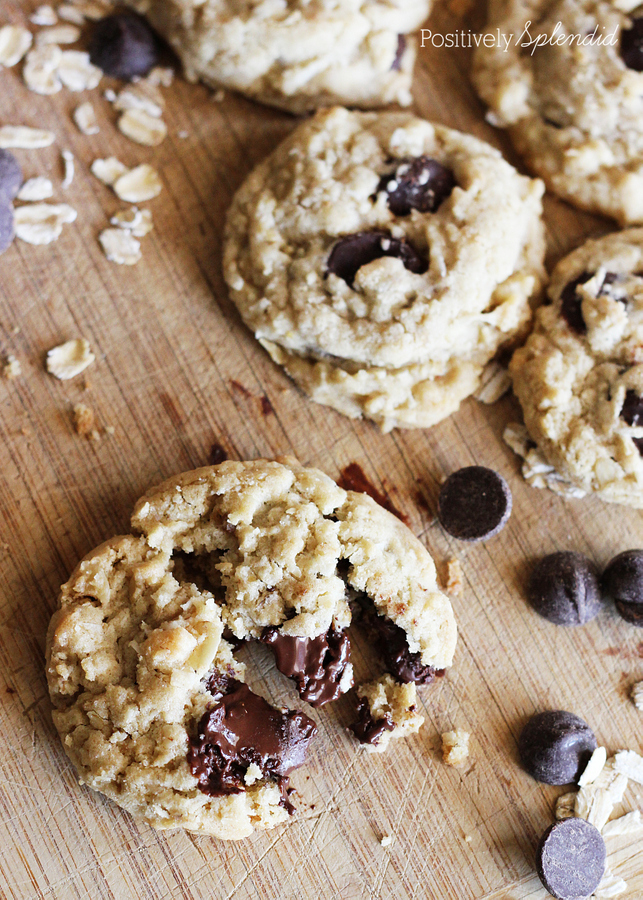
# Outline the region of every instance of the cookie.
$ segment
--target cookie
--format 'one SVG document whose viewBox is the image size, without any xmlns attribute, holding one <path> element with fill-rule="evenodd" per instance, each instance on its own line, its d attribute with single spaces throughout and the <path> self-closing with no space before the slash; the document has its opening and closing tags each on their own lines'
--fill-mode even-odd
<svg viewBox="0 0 643 900">
<path fill-rule="evenodd" d="M 260 4 L 246 0 L 130 0 L 130 5 L 146 15 L 153 26 L 170 43 L 181 59 L 187 76 L 191 80 L 201 79 L 214 87 L 236 90 L 260 102 L 298 113 L 337 103 L 366 108 L 377 107 L 393 103 L 409 106 L 412 73 L 416 52 L 416 42 L 409 34 L 417 29 L 428 16 L 432 0 L 295 0 L 274 4 Z"/>
<path fill-rule="evenodd" d="M 249 177 L 234 198 L 226 223 L 224 272 L 232 296 L 244 320 L 271 354 L 312 398 L 351 416 L 367 416 L 387 431 L 394 427 L 427 427 L 452 412 L 477 387 L 483 367 L 504 346 L 526 331 L 531 317 L 530 301 L 538 294 L 543 275 L 542 183 L 520 176 L 495 149 L 477 139 L 404 113 L 358 113 L 335 107 L 302 123 Z"/>
<path fill-rule="evenodd" d="M 567 256 L 555 267 L 548 291 L 552 303 L 538 310 L 534 330 L 524 347 L 515 352 L 510 365 L 514 390 L 522 406 L 527 430 L 547 460 L 567 480 L 585 492 L 593 492 L 605 500 L 641 508 L 643 504 L 643 418 L 638 418 L 643 390 L 643 229 L 631 229 L 588 242 Z"/>
<path fill-rule="evenodd" d="M 291 460 L 227 462 L 179 475 L 148 492 L 135 506 L 131 534 L 112 539 L 85 557 L 61 590 L 59 610 L 53 615 L 47 637 L 47 672 L 55 725 L 82 781 L 158 829 L 180 827 L 232 840 L 287 820 L 292 810 L 288 774 L 302 763 L 317 727 L 303 711 L 275 709 L 244 684 L 244 667 L 233 654 L 244 640 L 261 640 L 274 649 L 280 669 L 292 677 L 302 697 L 320 705 L 346 692 L 353 685 L 346 629 L 351 620 L 348 592 L 371 604 L 380 619 L 403 633 L 406 657 L 416 656 L 426 668 L 442 669 L 452 663 L 457 631 L 450 603 L 437 587 L 435 566 L 427 550 L 400 521 L 363 494 L 344 491 L 322 473 Z"/>
<path fill-rule="evenodd" d="M 515 145 L 533 172 L 542 177 L 553 192 L 582 208 L 611 216 L 623 225 L 643 222 L 643 129 L 640 98 L 643 93 L 643 74 L 631 47 L 643 22 L 634 12 L 638 2 L 609 3 L 600 0 L 507 0 L 501 2 L 486 34 L 488 48 L 481 43 L 474 56 L 473 79 L 479 93 L 490 109 L 488 119 L 492 124 L 507 128 Z"/>
</svg>

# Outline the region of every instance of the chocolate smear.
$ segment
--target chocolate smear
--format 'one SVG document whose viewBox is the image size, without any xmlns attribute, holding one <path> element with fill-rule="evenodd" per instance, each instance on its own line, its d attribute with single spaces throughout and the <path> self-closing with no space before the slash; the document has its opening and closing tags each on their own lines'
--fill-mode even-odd
<svg viewBox="0 0 643 900">
<path fill-rule="evenodd" d="M 371 713 L 369 703 L 364 697 L 358 700 L 357 711 L 357 720 L 349 727 L 361 743 L 368 744 L 377 745 L 382 736 L 385 732 L 394 730 L 394 724 L 389 714 L 385 714 L 382 718 L 375 719 Z"/>
</svg>

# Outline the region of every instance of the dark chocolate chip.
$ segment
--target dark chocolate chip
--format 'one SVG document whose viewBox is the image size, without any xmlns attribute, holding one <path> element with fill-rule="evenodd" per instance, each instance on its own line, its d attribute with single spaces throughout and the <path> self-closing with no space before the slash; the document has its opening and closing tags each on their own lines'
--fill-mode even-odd
<svg viewBox="0 0 643 900">
<path fill-rule="evenodd" d="M 586 282 L 592 277 L 592 273 L 584 272 L 566 285 L 561 294 L 561 312 L 568 325 L 578 334 L 586 334 L 587 328 L 582 314 L 581 303 L 581 299 L 576 290 L 578 287 Z"/>
<path fill-rule="evenodd" d="M 453 172 L 436 160 L 425 155 L 415 159 L 401 163 L 395 171 L 382 177 L 378 185 L 377 192 L 386 191 L 389 209 L 397 216 L 408 216 L 413 208 L 421 212 L 435 212 L 444 200 L 448 198 L 456 184 Z"/>
<path fill-rule="evenodd" d="M 10 202 L 5 198 L 0 196 L 0 254 L 6 251 L 12 242 L 15 234 L 14 227 L 14 211 Z"/>
<path fill-rule="evenodd" d="M 461 540 L 474 542 L 490 538 L 496 534 L 503 528 L 510 516 L 512 507 L 512 495 L 504 478 L 498 473 L 488 468 L 480 466 L 469 466 L 461 469 L 451 474 L 441 487 L 438 500 L 438 517 L 442 525 L 449 534 Z"/>
<path fill-rule="evenodd" d="M 612 559 L 604 571 L 601 582 L 603 591 L 606 596 L 614 601 L 619 614 L 628 622 L 639 627 L 643 627 L 643 550 L 634 549 L 623 552 Z"/>
<path fill-rule="evenodd" d="M 216 673 L 207 684 L 218 704 L 206 711 L 199 722 L 196 735 L 189 739 L 187 760 L 202 792 L 215 796 L 244 792 L 244 777 L 250 765 L 257 764 L 264 777 L 277 779 L 282 791 L 282 799 L 287 805 L 287 776 L 295 768 L 303 764 L 309 745 L 317 730 L 314 722 L 300 711 L 280 711 L 249 690 L 246 685 L 227 676 Z"/>
<path fill-rule="evenodd" d="M 639 426 L 643 425 L 643 399 L 635 391 L 630 389 L 626 393 L 625 399 L 619 416 L 630 426 Z"/>
<path fill-rule="evenodd" d="M 13 154 L 5 149 L 0 149 L 0 195 L 8 201 L 14 200 L 23 182 L 23 177 L 21 168 L 17 160 Z"/>
<path fill-rule="evenodd" d="M 606 860 L 606 849 L 604 841 L 598 829 L 590 823 L 580 818 L 568 818 L 549 827 L 543 835 L 538 846 L 536 863 L 539 877 L 546 890 L 558 900 L 585 900 L 595 891 L 603 877 Z"/>
<path fill-rule="evenodd" d="M 295 680 L 300 697 L 314 707 L 318 707 L 330 701 L 335 700 L 351 687 L 353 683 L 352 677 L 344 678 L 345 674 L 350 665 L 350 642 L 348 637 L 343 631 L 330 628 L 327 634 L 312 638 L 295 637 L 285 634 L 275 627 L 268 627 L 262 633 L 261 640 L 272 647 L 275 654 L 277 668 L 285 675 Z"/>
<path fill-rule="evenodd" d="M 388 712 L 383 717 L 376 719 L 373 718 L 368 701 L 364 698 L 360 698 L 357 707 L 357 720 L 349 727 L 361 743 L 366 744 L 377 745 L 385 732 L 394 730 L 394 724 Z"/>
<path fill-rule="evenodd" d="M 361 232 L 341 238 L 334 246 L 329 256 L 327 266 L 328 272 L 335 274 L 352 287 L 357 273 L 361 267 L 382 257 L 393 257 L 401 259 L 404 265 L 409 271 L 420 274 L 424 273 L 428 267 L 427 261 L 423 259 L 411 244 L 406 241 L 395 238 L 385 231 L 377 231 Z"/>
<path fill-rule="evenodd" d="M 622 31 L 620 53 L 625 65 L 629 68 L 639 72 L 643 71 L 643 17 L 636 17 L 632 19 L 632 24 L 631 28 Z"/>
<path fill-rule="evenodd" d="M 528 773 L 539 782 L 555 785 L 574 783 L 582 773 L 597 745 L 594 734 L 586 722 L 574 714 L 560 710 L 551 710 L 534 715 L 524 727 L 519 739 L 518 747 L 521 760 Z"/>
<path fill-rule="evenodd" d="M 601 608 L 602 600 L 597 571 L 592 561 L 579 552 L 563 551 L 545 556 L 537 564 L 531 575 L 528 587 L 528 597 L 532 606 L 541 616 L 558 625 L 567 626 L 576 626 L 585 624 L 595 617 Z"/>
<path fill-rule="evenodd" d="M 130 12 L 123 12 L 108 16 L 98 21 L 94 28 L 89 48 L 91 62 L 104 71 L 107 75 L 126 80 L 139 76 L 145 76 L 156 65 L 158 58 L 158 42 L 156 36 L 142 17 Z"/>
<path fill-rule="evenodd" d="M 407 41 L 405 35 L 399 33 L 397 42 L 396 53 L 391 68 L 392 71 L 400 71 L 402 59 L 407 47 Z"/>
</svg>

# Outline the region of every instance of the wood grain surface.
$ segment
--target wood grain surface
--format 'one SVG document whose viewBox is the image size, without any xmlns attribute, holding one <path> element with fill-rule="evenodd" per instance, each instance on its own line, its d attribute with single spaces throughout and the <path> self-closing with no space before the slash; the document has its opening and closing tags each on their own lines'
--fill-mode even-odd
<svg viewBox="0 0 643 900">
<path fill-rule="evenodd" d="M 54 147 L 16 152 L 28 177 L 48 173 L 56 185 L 56 200 L 70 202 L 80 213 L 55 244 L 39 248 L 16 241 L 0 259 L 0 351 L 21 361 L 23 376 L 0 384 L 0 752 L 0 895 L 4 898 L 116 898 L 249 900 L 254 898 L 445 900 L 541 900 L 546 894 L 533 874 L 534 849 L 562 789 L 538 785 L 518 765 L 515 742 L 526 717 L 543 708 L 566 708 L 586 718 L 610 753 L 624 746 L 641 752 L 642 715 L 627 697 L 632 683 L 643 678 L 643 632 L 624 623 L 610 608 L 583 629 L 560 629 L 539 618 L 525 603 L 523 585 L 533 559 L 558 549 L 579 549 L 602 565 L 619 550 L 643 545 L 642 514 L 589 499 L 569 502 L 524 484 L 517 459 L 501 441 L 503 426 L 520 415 L 511 397 L 489 408 L 468 400 L 457 414 L 431 430 L 379 432 L 369 423 L 351 421 L 304 398 L 258 346 L 227 298 L 221 272 L 221 232 L 230 197 L 253 166 L 293 128 L 297 120 L 231 95 L 216 103 L 207 89 L 178 80 L 166 91 L 169 138 L 153 151 L 132 143 L 115 129 L 115 114 L 98 89 L 91 94 L 102 130 L 91 138 L 78 133 L 69 116 L 82 97 L 67 91 L 45 98 L 26 90 L 18 67 L 0 72 L 0 122 L 51 128 L 57 136 Z M 126 530 L 134 501 L 150 486 L 174 473 L 206 464 L 217 441 L 235 459 L 291 453 L 337 478 L 352 463 L 406 516 L 441 568 L 456 556 L 465 570 L 464 592 L 453 600 L 460 631 L 454 667 L 438 684 L 419 689 L 425 726 L 381 757 L 360 751 L 346 729 L 352 714 L 348 697 L 314 714 L 320 733 L 308 765 L 294 774 L 298 812 L 289 824 L 233 844 L 176 831 L 157 834 L 78 782 L 52 725 L 43 668 L 45 633 L 61 585 L 80 557 L 109 536 Z M 468 546 L 449 539 L 433 519 L 439 483 L 452 469 L 475 462 L 496 468 L 510 481 L 515 509 L 506 530 L 488 543 Z M 160 171 L 165 189 L 151 204 L 156 229 L 143 240 L 143 260 L 130 269 L 104 258 L 96 238 L 122 203 L 88 171 L 92 159 L 113 154 L 129 165 L 148 160 Z M 517 162 L 504 136 L 487 125 L 468 79 L 470 51 L 425 48 L 419 54 L 414 93 L 418 113 L 491 141 Z M 549 265 L 588 235 L 608 231 L 612 226 L 548 197 Z M 59 382 L 45 372 L 45 351 L 68 338 L 87 337 L 98 358 L 83 378 Z M 271 700 L 296 705 L 298 697 L 261 648 L 245 649 L 251 682 Z M 441 1 L 427 26 L 442 34 L 483 26 L 484 9 Z M 458 771 L 441 763 L 439 733 L 456 727 L 472 732 L 470 764 Z M 625 840 L 615 867 L 629 882 L 629 900 L 643 897 L 643 854 Z M 79 402 L 92 407 L 103 432 L 99 442 L 75 434 L 71 410 Z M 2 0 L 2 21 L 19 25 L 37 4 Z M 60 155 L 67 147 L 77 158 L 76 180 L 62 193 Z M 354 656 L 359 679 L 377 670 L 368 648 L 356 638 Z M 643 804 L 631 785 L 625 809 Z"/>
</svg>

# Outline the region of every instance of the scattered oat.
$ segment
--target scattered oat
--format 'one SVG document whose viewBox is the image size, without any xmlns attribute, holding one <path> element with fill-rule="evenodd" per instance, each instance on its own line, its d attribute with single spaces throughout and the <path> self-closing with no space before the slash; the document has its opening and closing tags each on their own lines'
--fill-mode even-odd
<svg viewBox="0 0 643 900">
<path fill-rule="evenodd" d="M 163 120 L 151 115 L 143 109 L 137 108 L 132 108 L 126 110 L 119 118 L 117 126 L 122 133 L 136 143 L 146 146 L 157 146 L 164 140 L 167 134 L 167 127 Z"/>
<path fill-rule="evenodd" d="M 106 425 L 105 427 L 104 425 L 104 430 L 107 434 L 111 435 L 115 434 L 115 427 L 112 425 Z"/>
<path fill-rule="evenodd" d="M 67 150 L 62 150 L 61 155 L 63 160 L 64 170 L 64 177 L 61 185 L 64 190 L 72 184 L 75 172 L 74 157 L 71 151 Z"/>
<path fill-rule="evenodd" d="M 80 131 L 86 135 L 98 134 L 100 130 L 98 125 L 94 108 L 90 101 L 86 101 L 78 106 L 74 111 L 73 116 L 74 121 Z"/>
<path fill-rule="evenodd" d="M 117 98 L 117 94 L 113 89 L 109 88 L 104 91 L 103 95 L 106 100 L 111 103 L 115 102 Z"/>
<path fill-rule="evenodd" d="M 605 839 L 626 834 L 635 833 L 643 830 L 643 821 L 640 810 L 635 810 L 609 821 L 605 826 L 602 833 Z"/>
<path fill-rule="evenodd" d="M 457 730 L 444 733 L 441 735 L 443 760 L 449 766 L 459 767 L 466 763 L 469 755 L 469 745 L 470 735 L 467 731 Z"/>
<path fill-rule="evenodd" d="M 120 199 L 126 202 L 137 203 L 152 199 L 158 195 L 163 187 L 156 170 L 147 163 L 144 163 L 120 176 L 113 186 L 114 191 Z"/>
<path fill-rule="evenodd" d="M 22 370 L 20 362 L 12 355 L 8 355 L 2 364 L 2 377 L 7 380 L 14 380 L 22 375 Z"/>
<path fill-rule="evenodd" d="M 380 840 L 380 843 L 382 847 L 387 847 L 391 846 L 393 840 L 391 836 L 389 835 L 383 835 Z"/>
<path fill-rule="evenodd" d="M 130 266 L 135 264 L 141 259 L 140 242 L 134 237 L 130 231 L 120 228 L 108 228 L 99 233 L 99 240 L 103 250 L 108 260 L 121 265 L 126 265 Z"/>
<path fill-rule="evenodd" d="M 36 46 L 41 46 L 49 44 L 72 44 L 77 42 L 81 36 L 80 28 L 72 24 L 66 24 L 64 25 L 57 25 L 53 27 L 42 30 L 36 35 Z"/>
<path fill-rule="evenodd" d="M 48 351 L 46 363 L 47 371 L 60 380 L 68 380 L 78 375 L 96 360 L 87 339 L 80 338 L 70 340 Z"/>
<path fill-rule="evenodd" d="M 151 84 L 147 78 L 126 85 L 114 99 L 114 108 L 122 112 L 129 110 L 141 110 L 158 119 L 162 116 L 165 103 L 160 91 L 156 85 Z"/>
<path fill-rule="evenodd" d="M 62 232 L 63 224 L 74 222 L 77 216 L 76 210 L 66 204 L 55 205 L 44 203 L 36 203 L 20 207 L 15 210 L 15 231 L 18 238 L 28 243 L 38 245 L 48 244 L 58 239 Z"/>
<path fill-rule="evenodd" d="M 107 158 L 94 160 L 91 166 L 91 172 L 101 181 L 108 186 L 112 186 L 124 175 L 130 171 L 127 167 L 114 156 Z"/>
<path fill-rule="evenodd" d="M 517 455 L 523 457 L 522 476 L 532 487 L 541 488 L 546 488 L 563 497 L 580 499 L 587 493 L 571 483 L 559 473 L 545 459 L 531 439 L 524 425 L 517 423 L 509 423 L 503 433 L 503 440 Z"/>
<path fill-rule="evenodd" d="M 446 592 L 451 595 L 458 596 L 462 594 L 464 585 L 463 578 L 463 572 L 461 564 L 457 557 L 447 561 L 447 569 Z"/>
<path fill-rule="evenodd" d="M 58 16 L 54 9 L 49 5 L 40 5 L 30 18 L 30 22 L 36 25 L 43 26 L 50 26 L 58 24 Z"/>
<path fill-rule="evenodd" d="M 156 66 L 150 71 L 145 80 L 152 86 L 158 86 L 169 87 L 172 85 L 174 78 L 174 70 L 170 67 L 164 67 Z"/>
<path fill-rule="evenodd" d="M 149 209 L 140 209 L 136 206 L 133 206 L 128 209 L 117 212 L 110 220 L 111 224 L 119 228 L 129 230 L 134 237 L 143 237 L 149 233 L 153 228 L 152 215 Z"/>
<path fill-rule="evenodd" d="M 558 797 L 555 809 L 555 819 L 560 820 L 570 818 L 575 816 L 575 810 L 576 792 L 569 792 Z"/>
<path fill-rule="evenodd" d="M 58 17 L 63 20 L 79 26 L 85 25 L 85 17 L 79 8 L 70 4 L 62 4 L 57 8 Z"/>
<path fill-rule="evenodd" d="M 100 433 L 96 425 L 95 415 L 92 409 L 85 404 L 79 403 L 73 407 L 74 426 L 77 433 L 81 436 L 86 437 L 91 440 L 96 441 L 100 439 Z"/>
<path fill-rule="evenodd" d="M 177 134 L 178 138 L 182 140 L 186 140 L 189 136 L 189 132 L 185 130 L 180 130 Z"/>
<path fill-rule="evenodd" d="M 0 28 L 0 65 L 9 68 L 17 64 L 23 57 L 31 47 L 33 39 L 31 33 L 27 29 L 17 26 L 7 25 Z"/>
<path fill-rule="evenodd" d="M 50 179 L 43 176 L 37 176 L 24 182 L 17 195 L 17 200 L 25 202 L 36 202 L 48 199 L 53 196 L 53 185 Z"/>
<path fill-rule="evenodd" d="M 618 751 L 614 758 L 614 769 L 622 775 L 638 784 L 643 785 L 643 757 L 634 751 L 628 750 Z"/>
<path fill-rule="evenodd" d="M 23 70 L 23 78 L 29 90 L 42 95 L 52 95 L 62 90 L 62 84 L 58 74 L 58 70 L 62 57 L 63 51 L 56 45 L 45 45 L 34 48 L 28 52 Z"/>
<path fill-rule="evenodd" d="M 636 683 L 632 686 L 631 695 L 632 700 L 635 705 L 639 710 L 643 711 L 643 681 Z"/>
<path fill-rule="evenodd" d="M 607 753 L 605 747 L 598 747 L 593 752 L 591 757 L 578 780 L 578 787 L 582 788 L 594 782 L 602 772 L 607 760 Z"/>
<path fill-rule="evenodd" d="M 82 13 L 85 18 L 91 20 L 97 20 L 105 17 L 113 11 L 114 3 L 110 0 L 74 0 L 74 4 Z"/>
<path fill-rule="evenodd" d="M 97 87 L 102 77 L 102 70 L 90 62 L 89 52 L 75 50 L 67 50 L 62 52 L 62 58 L 57 70 L 58 77 L 64 86 L 75 93 L 86 90 L 91 90 Z"/>
<path fill-rule="evenodd" d="M 473 839 L 471 835 L 467 834 L 464 837 L 464 841 L 467 843 L 471 843 Z"/>
<path fill-rule="evenodd" d="M 616 757 L 612 757 L 606 763 L 602 771 L 593 783 L 580 789 L 576 795 L 575 804 L 575 813 L 577 817 L 587 820 L 601 832 L 613 811 L 615 805 L 621 802 L 628 784 L 627 776 L 616 771 L 614 762 Z"/>
<path fill-rule="evenodd" d="M 592 896 L 598 900 L 606 900 L 622 895 L 627 889 L 627 883 L 621 878 L 616 876 L 606 867 L 601 881 Z"/>
<path fill-rule="evenodd" d="M 473 396 L 481 402 L 485 404 L 489 405 L 494 403 L 507 393 L 511 386 L 512 382 L 508 370 L 495 361 L 491 361 L 482 372 L 480 384 Z"/>
<path fill-rule="evenodd" d="M 5 125 L 0 128 L 0 148 L 5 149 L 38 149 L 50 146 L 55 141 L 55 136 L 52 132 L 33 128 L 25 126 L 17 126 Z"/>
</svg>

